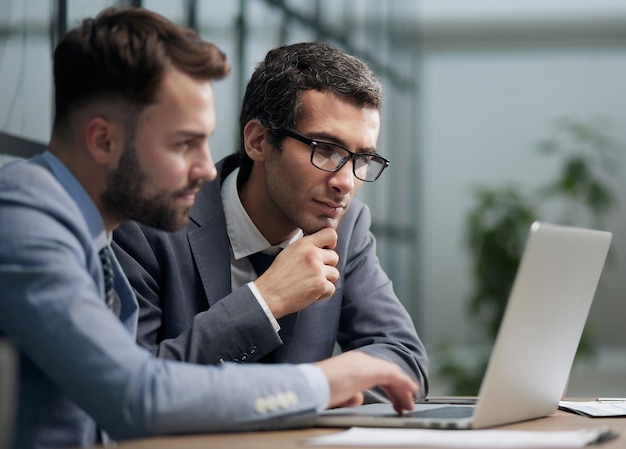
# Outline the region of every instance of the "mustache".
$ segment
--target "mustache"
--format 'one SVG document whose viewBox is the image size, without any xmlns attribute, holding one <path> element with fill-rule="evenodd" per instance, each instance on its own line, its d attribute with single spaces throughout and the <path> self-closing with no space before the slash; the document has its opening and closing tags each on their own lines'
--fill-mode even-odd
<svg viewBox="0 0 626 449">
<path fill-rule="evenodd" d="M 192 193 L 198 193 L 205 181 L 203 180 L 198 180 L 191 183 L 190 183 L 185 187 L 178 190 L 174 192 L 174 196 L 179 196 L 186 195 Z"/>
</svg>

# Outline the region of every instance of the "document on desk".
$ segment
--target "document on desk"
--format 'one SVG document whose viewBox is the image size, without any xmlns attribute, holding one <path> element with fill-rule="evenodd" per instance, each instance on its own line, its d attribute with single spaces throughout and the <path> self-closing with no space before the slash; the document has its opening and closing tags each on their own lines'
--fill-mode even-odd
<svg viewBox="0 0 626 449">
<path fill-rule="evenodd" d="M 307 445 L 316 446 L 349 446 L 372 447 L 404 446 L 409 447 L 471 448 L 487 449 L 492 448 L 580 448 L 590 444 L 606 441 L 613 438 L 615 434 L 607 427 L 594 428 L 571 431 L 527 431 L 505 430 L 443 430 L 421 429 L 371 428 L 353 427 L 342 432 L 310 438 L 304 441 Z"/>
<path fill-rule="evenodd" d="M 590 417 L 626 417 L 626 399 L 615 399 L 611 398 L 603 399 L 602 398 L 595 401 L 584 401 L 580 402 L 572 401 L 561 401 L 558 407 L 562 410 Z"/>
</svg>

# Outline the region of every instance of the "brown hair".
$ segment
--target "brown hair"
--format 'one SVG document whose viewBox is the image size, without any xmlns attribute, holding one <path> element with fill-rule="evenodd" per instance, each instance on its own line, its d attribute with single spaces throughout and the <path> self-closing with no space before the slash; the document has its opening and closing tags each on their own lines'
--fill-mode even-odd
<svg viewBox="0 0 626 449">
<path fill-rule="evenodd" d="M 66 125 L 75 109 L 93 102 L 103 100 L 119 102 L 128 113 L 127 119 L 133 120 L 142 109 L 153 102 L 166 69 L 171 66 L 193 77 L 203 79 L 221 79 L 229 73 L 230 67 L 225 54 L 211 43 L 204 41 L 191 29 L 177 25 L 156 13 L 142 8 L 107 8 L 96 17 L 83 20 L 82 24 L 65 35 L 56 48 L 54 54 L 55 106 L 54 132 Z"/>
</svg>

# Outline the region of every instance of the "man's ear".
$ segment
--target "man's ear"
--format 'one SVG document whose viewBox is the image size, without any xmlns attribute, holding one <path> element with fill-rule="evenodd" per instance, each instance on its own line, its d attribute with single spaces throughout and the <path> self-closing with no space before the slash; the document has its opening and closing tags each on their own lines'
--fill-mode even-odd
<svg viewBox="0 0 626 449">
<path fill-rule="evenodd" d="M 266 128 L 261 123 L 256 120 L 251 120 L 244 126 L 243 135 L 243 141 L 245 150 L 247 154 L 253 161 L 260 162 L 264 162 L 268 157 L 273 148 L 268 141 L 268 133 Z"/>
<path fill-rule="evenodd" d="M 120 150 L 119 146 L 123 139 L 120 127 L 106 118 L 99 116 L 95 116 L 88 121 L 85 127 L 85 144 L 93 160 L 100 164 L 106 165 L 110 164 L 118 159 Z"/>
</svg>

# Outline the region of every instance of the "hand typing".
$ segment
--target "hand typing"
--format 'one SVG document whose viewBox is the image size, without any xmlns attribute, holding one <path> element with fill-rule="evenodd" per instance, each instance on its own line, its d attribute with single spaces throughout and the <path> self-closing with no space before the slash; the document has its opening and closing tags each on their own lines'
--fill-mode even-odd
<svg viewBox="0 0 626 449">
<path fill-rule="evenodd" d="M 346 406 L 356 406 L 363 403 L 363 391 L 378 386 L 384 390 L 398 413 L 413 409 L 415 393 L 420 389 L 417 383 L 401 370 L 399 366 L 387 361 L 370 356 L 355 349 L 315 364 L 322 369 L 328 379 L 331 397 L 329 407 Z"/>
</svg>

